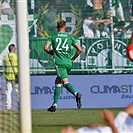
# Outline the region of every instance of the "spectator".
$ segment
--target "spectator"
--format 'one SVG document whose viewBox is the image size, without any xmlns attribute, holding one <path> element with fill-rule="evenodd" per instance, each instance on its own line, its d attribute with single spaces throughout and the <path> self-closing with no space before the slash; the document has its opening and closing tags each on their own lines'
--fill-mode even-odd
<svg viewBox="0 0 133 133">
<path fill-rule="evenodd" d="M 126 33 L 127 31 L 130 27 L 130 25 L 125 25 L 127 24 L 123 21 L 120 21 L 114 25 L 114 31 L 115 37 L 126 37 Z"/>
<path fill-rule="evenodd" d="M 11 5 L 10 7 L 11 1 L 9 0 L 2 0 L 0 4 L 0 6 L 1 10 L 0 15 L 14 15 L 14 11 L 11 7 Z"/>
<path fill-rule="evenodd" d="M 100 37 L 109 37 L 109 35 L 106 31 L 105 29 L 105 25 L 102 21 L 102 23 L 99 23 L 98 28 L 99 30 L 98 31 L 100 35 Z"/>
<path fill-rule="evenodd" d="M 89 39 L 92 38 L 99 38 L 100 36 L 100 34 L 98 30 L 98 24 L 102 22 L 105 23 L 107 23 L 105 22 L 110 20 L 105 19 L 101 19 L 101 15 L 97 13 L 93 19 L 91 14 L 87 14 L 87 15 L 84 20 L 83 23 L 83 33 L 85 37 Z"/>
<path fill-rule="evenodd" d="M 120 0 L 112 0 L 112 7 L 113 5 L 112 12 L 113 16 L 116 16 L 117 17 L 119 21 L 124 21 L 125 19 L 124 18 L 124 14 L 122 5 Z M 106 4 L 106 8 L 110 8 L 109 0 L 107 0 Z"/>
<path fill-rule="evenodd" d="M 93 11 L 93 7 L 92 0 L 86 0 L 86 12 L 89 13 Z"/>
<path fill-rule="evenodd" d="M 105 11 L 105 15 L 103 19 L 109 20 L 105 22 L 107 22 L 106 26 L 107 25 L 110 24 L 110 9 L 108 7 Z M 113 17 L 113 22 L 116 23 L 118 22 L 118 20 L 114 15 Z"/>
<path fill-rule="evenodd" d="M 105 11 L 105 15 L 104 20 L 107 20 L 103 23 L 105 24 L 104 30 L 109 34 L 110 34 L 111 28 L 110 14 L 110 9 L 108 7 Z M 114 16 L 113 17 L 113 24 L 114 26 L 117 22 L 118 24 L 118 19 Z"/>
<path fill-rule="evenodd" d="M 107 23 L 108 25 L 110 21 L 111 20 L 107 18 L 106 20 L 106 18 L 102 19 L 100 15 L 101 14 L 96 14 L 95 16 L 93 26 L 94 24 L 96 28 L 98 31 L 98 26 L 100 23 L 104 23 L 105 27 L 104 25 L 104 31 L 108 33 L 109 35 L 109 30 L 108 32 L 106 26 L 107 28 Z M 99 33 L 97 33 L 99 37 L 100 37 Z"/>
<path fill-rule="evenodd" d="M 101 16 L 102 19 L 104 16 L 104 8 L 106 1 L 107 0 L 92 0 L 93 6 L 93 12 L 92 13 L 94 18 L 96 14 L 99 13 Z"/>
<path fill-rule="evenodd" d="M 133 0 L 128 0 L 127 2 L 129 10 L 129 13 L 133 14 L 132 13 L 132 6 Z"/>
<path fill-rule="evenodd" d="M 61 133 L 133 133 L 133 103 L 131 103 L 131 104 L 127 106 L 124 110 L 119 112 L 117 116 L 114 119 L 114 116 L 112 112 L 108 110 L 103 110 L 101 114 L 101 118 L 106 122 L 107 122 L 108 126 L 105 126 L 101 124 L 97 123 L 91 124 L 88 126 L 82 127 L 76 130 L 75 131 L 72 127 L 68 127 L 64 129 L 62 129 Z"/>
<path fill-rule="evenodd" d="M 34 0 L 28 0 L 27 4 L 28 2 L 28 14 L 34 14 Z"/>
<path fill-rule="evenodd" d="M 93 34 L 92 26 L 93 20 L 92 19 L 92 15 L 88 13 L 86 13 L 83 23 L 83 31 L 84 37 L 89 39 L 94 37 L 94 32 Z"/>
<path fill-rule="evenodd" d="M 11 44 L 11 46 L 10 44 L 8 48 L 9 52 L 9 53 L 5 55 L 3 59 L 4 71 L 4 75 L 3 75 L 6 80 L 5 95 L 6 93 L 6 109 L 9 109 L 7 110 L 11 109 L 12 105 L 12 92 L 13 88 L 14 88 L 17 95 L 17 100 L 19 105 L 19 95 L 18 82 L 16 82 L 16 80 L 15 76 L 18 72 L 18 58 L 16 52 L 16 48 L 14 44 Z"/>
</svg>

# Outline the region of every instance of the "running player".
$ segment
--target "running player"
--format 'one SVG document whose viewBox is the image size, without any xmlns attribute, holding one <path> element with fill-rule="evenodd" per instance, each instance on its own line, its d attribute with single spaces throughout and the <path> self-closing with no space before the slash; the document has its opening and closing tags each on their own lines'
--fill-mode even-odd
<svg viewBox="0 0 133 133">
<path fill-rule="evenodd" d="M 57 107 L 57 103 L 59 98 L 62 84 L 68 91 L 76 97 L 77 107 L 80 108 L 81 108 L 82 104 L 81 101 L 81 97 L 82 95 L 73 88 L 72 84 L 69 83 L 68 78 L 68 74 L 70 71 L 72 67 L 72 64 L 77 57 L 79 56 L 82 51 L 81 47 L 80 46 L 76 40 L 76 39 L 72 37 L 72 36 L 65 33 L 66 27 L 66 22 L 63 20 L 61 20 L 57 22 L 57 28 L 58 32 L 53 35 L 49 37 L 44 47 L 44 50 L 49 54 L 54 56 L 54 61 L 55 67 L 57 74 L 57 76 L 55 80 L 55 86 L 54 97 L 54 101 L 51 107 L 47 109 L 49 110 L 47 111 L 54 112 L 55 112 Z M 71 57 L 71 47 L 72 45 L 75 49 L 76 47 L 76 52 L 72 58 Z M 50 45 L 52 45 L 53 50 L 50 50 Z"/>
</svg>

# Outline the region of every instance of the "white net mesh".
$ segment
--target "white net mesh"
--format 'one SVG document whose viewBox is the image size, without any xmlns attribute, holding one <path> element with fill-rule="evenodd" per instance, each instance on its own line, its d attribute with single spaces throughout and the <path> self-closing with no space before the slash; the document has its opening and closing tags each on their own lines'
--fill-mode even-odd
<svg viewBox="0 0 133 133">
<path fill-rule="evenodd" d="M 10 110 L 7 110 L 6 105 L 6 95 L 5 90 L 6 82 L 4 78 L 3 77 L 3 58 L 5 54 L 9 52 L 8 49 L 8 45 L 14 43 L 16 46 L 16 38 L 13 37 L 16 35 L 15 28 L 14 11 L 13 2 L 12 4 L 10 0 L 9 1 L 3 0 L 4 1 L 0 1 L 0 133 L 19 133 L 20 131 L 19 113 L 20 112 L 18 106 L 18 104 L 16 94 L 13 87 L 13 89 L 11 95 L 12 102 Z"/>
<path fill-rule="evenodd" d="M 14 91 L 13 89 L 12 96 L 12 108 L 9 110 L 6 109 L 6 104 L 5 100 L 6 102 L 5 87 L 5 80 L 2 76 L 2 73 L 0 76 L 0 133 L 19 133 L 20 131 L 19 115 L 19 110 L 17 102 L 16 93 Z"/>
</svg>

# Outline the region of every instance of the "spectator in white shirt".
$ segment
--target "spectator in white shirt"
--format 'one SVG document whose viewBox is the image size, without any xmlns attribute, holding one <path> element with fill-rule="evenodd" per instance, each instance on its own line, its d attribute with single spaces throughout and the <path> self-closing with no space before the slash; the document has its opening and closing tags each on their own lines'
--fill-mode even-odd
<svg viewBox="0 0 133 133">
<path fill-rule="evenodd" d="M 92 17 L 92 15 L 90 14 L 86 14 L 85 18 L 83 22 L 83 31 L 84 37 L 90 39 L 88 38 L 93 38 L 94 36 L 93 29 L 92 31 L 92 26 L 91 26 L 93 22 Z"/>
<path fill-rule="evenodd" d="M 105 25 L 102 21 L 101 24 L 100 22 L 98 26 L 99 30 L 98 31 L 100 35 L 100 37 L 109 37 L 109 35 L 105 30 Z"/>
<path fill-rule="evenodd" d="M 100 14 L 96 14 L 94 20 L 92 18 L 92 14 L 86 14 L 86 16 L 83 22 L 83 31 L 84 37 L 89 39 L 92 38 L 99 38 L 100 36 L 100 35 L 97 28 L 99 27 L 97 27 L 100 21 Z"/>
</svg>

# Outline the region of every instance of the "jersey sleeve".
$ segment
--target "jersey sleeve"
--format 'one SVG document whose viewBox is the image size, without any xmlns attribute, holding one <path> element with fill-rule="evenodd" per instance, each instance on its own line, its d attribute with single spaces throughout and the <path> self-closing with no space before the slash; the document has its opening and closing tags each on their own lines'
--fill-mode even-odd
<svg viewBox="0 0 133 133">
<path fill-rule="evenodd" d="M 46 42 L 49 42 L 51 45 L 52 41 L 52 37 L 50 37 L 52 36 L 48 37 Z"/>
<path fill-rule="evenodd" d="M 128 44 L 126 48 L 127 55 L 127 59 L 128 57 L 132 62 L 133 60 L 133 58 L 130 51 L 132 51 L 133 49 L 133 45 L 129 44 Z"/>
<path fill-rule="evenodd" d="M 133 45 L 128 44 L 126 48 L 126 49 L 128 52 L 132 50 L 133 50 Z"/>
<path fill-rule="evenodd" d="M 79 44 L 78 43 L 76 39 L 72 37 L 72 46 Z"/>
</svg>

